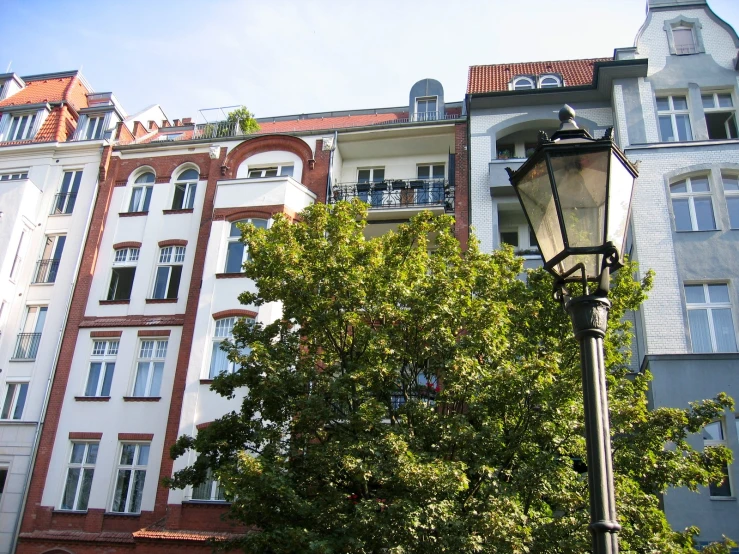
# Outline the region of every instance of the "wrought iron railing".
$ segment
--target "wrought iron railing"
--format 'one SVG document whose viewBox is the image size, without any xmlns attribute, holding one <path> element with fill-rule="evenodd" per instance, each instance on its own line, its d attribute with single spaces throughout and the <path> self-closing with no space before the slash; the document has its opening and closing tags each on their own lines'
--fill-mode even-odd
<svg viewBox="0 0 739 554">
<path fill-rule="evenodd" d="M 369 204 L 370 209 L 384 209 L 423 206 L 431 207 L 436 206 L 442 206 L 447 211 L 454 211 L 454 187 L 445 180 L 441 179 L 416 179 L 414 180 L 388 180 L 380 182 L 366 183 L 349 183 L 337 184 L 332 187 L 332 194 L 331 203 L 343 200 L 350 201 L 357 198 Z"/>
<path fill-rule="evenodd" d="M 38 261 L 34 281 L 34 283 L 54 283 L 56 278 L 57 273 L 60 260 L 58 259 L 43 259 Z"/>
<path fill-rule="evenodd" d="M 240 129 L 240 120 L 234 121 L 223 121 L 196 125 L 192 135 L 192 140 L 217 138 L 237 136 L 246 134 Z"/>
<path fill-rule="evenodd" d="M 50 214 L 52 215 L 63 214 L 72 214 L 76 200 L 77 193 L 60 193 L 55 195 Z"/>
<path fill-rule="evenodd" d="M 18 333 L 16 346 L 13 357 L 15 359 L 27 359 L 31 360 L 36 358 L 37 353 L 41 337 L 41 333 Z"/>
</svg>

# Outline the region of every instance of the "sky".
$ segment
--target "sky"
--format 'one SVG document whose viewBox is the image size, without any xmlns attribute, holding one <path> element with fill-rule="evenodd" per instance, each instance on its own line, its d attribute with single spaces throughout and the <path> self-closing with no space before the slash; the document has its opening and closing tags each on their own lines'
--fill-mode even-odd
<svg viewBox="0 0 739 554">
<path fill-rule="evenodd" d="M 80 69 L 96 92 L 112 91 L 129 115 L 153 104 L 160 104 L 170 119 L 188 117 L 204 122 L 198 110 L 245 104 L 257 117 L 408 105 L 409 88 L 421 78 L 435 78 L 443 84 L 446 102 L 463 100 L 469 65 L 613 56 L 614 48 L 631 46 L 645 16 L 646 0 L 375 0 L 110 0 L 103 2 L 60 0 L 0 0 L 0 73 L 9 70 L 21 75 Z M 708 0 L 717 15 L 739 30 L 739 0 Z M 204 112 L 209 120 L 220 119 L 214 111 Z"/>
</svg>

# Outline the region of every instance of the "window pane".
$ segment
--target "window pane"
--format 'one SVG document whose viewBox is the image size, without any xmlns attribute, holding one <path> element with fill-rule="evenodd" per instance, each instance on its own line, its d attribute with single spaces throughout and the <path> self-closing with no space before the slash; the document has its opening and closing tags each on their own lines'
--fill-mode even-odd
<svg viewBox="0 0 739 554">
<path fill-rule="evenodd" d="M 63 496 L 61 504 L 61 508 L 65 510 L 74 510 L 74 501 L 80 474 L 80 468 L 69 468 L 67 474 Z"/>
<path fill-rule="evenodd" d="M 209 375 L 209 378 L 215 378 L 215 376 L 228 370 L 229 362 L 227 356 L 227 352 L 221 349 L 221 341 L 214 341 L 213 343 L 211 363 Z"/>
<path fill-rule="evenodd" d="M 729 213 L 730 219 L 730 224 L 732 229 L 739 229 L 739 198 L 727 198 L 727 205 Z"/>
<path fill-rule="evenodd" d="M 239 242 L 229 242 L 228 244 L 226 265 L 225 272 L 228 273 L 237 273 L 241 272 L 243 259 L 244 245 Z"/>
<path fill-rule="evenodd" d="M 19 390 L 15 408 L 13 415 L 13 419 L 21 419 L 22 414 L 26 399 L 28 387 L 27 382 L 22 384 L 18 385 Z"/>
<path fill-rule="evenodd" d="M 90 368 L 87 385 L 85 391 L 85 396 L 95 396 L 97 392 L 97 388 L 99 381 L 100 374 L 102 366 L 102 363 L 98 362 L 93 362 L 90 364 Z"/>
<path fill-rule="evenodd" d="M 116 487 L 113 501 L 112 512 L 125 512 L 125 503 L 128 492 L 129 485 L 131 474 L 131 470 L 119 470 L 116 482 Z"/>
<path fill-rule="evenodd" d="M 83 460 L 85 448 L 85 443 L 74 443 L 70 459 L 70 463 L 77 464 L 81 464 Z"/>
<path fill-rule="evenodd" d="M 358 182 L 362 183 L 366 183 L 369 182 L 370 178 L 370 174 L 371 170 L 367 169 L 362 169 L 364 170 L 358 170 Z"/>
<path fill-rule="evenodd" d="M 153 294 L 153 298 L 161 299 L 165 298 L 166 291 L 170 268 L 168 265 L 163 267 L 158 267 L 157 270 L 154 289 Z"/>
<path fill-rule="evenodd" d="M 668 111 L 670 110 L 669 103 L 669 99 L 666 97 L 659 97 L 656 99 L 657 107 L 658 111 Z"/>
<path fill-rule="evenodd" d="M 419 179 L 429 179 L 430 175 L 430 166 L 418 166 L 417 171 L 417 175 Z"/>
<path fill-rule="evenodd" d="M 114 373 L 115 363 L 111 362 L 105 363 L 105 370 L 103 384 L 101 391 L 101 396 L 110 396 L 110 393 L 113 375 Z"/>
<path fill-rule="evenodd" d="M 718 352 L 736 352 L 736 340 L 731 313 L 731 309 L 726 309 L 715 309 L 711 310 L 712 314 L 717 348 Z"/>
<path fill-rule="evenodd" d="M 710 191 L 708 179 L 707 177 L 695 177 L 691 179 L 691 188 L 692 192 L 708 192 Z"/>
<path fill-rule="evenodd" d="M 722 425 L 720 421 L 716 421 L 706 425 L 703 430 L 703 440 L 714 441 L 720 441 L 724 440 L 724 436 L 722 430 Z"/>
<path fill-rule="evenodd" d="M 660 135 L 663 142 L 674 141 L 676 140 L 674 134 L 672 123 L 671 116 L 659 116 Z"/>
<path fill-rule="evenodd" d="M 724 480 L 720 483 L 711 483 L 709 487 L 710 496 L 715 497 L 731 497 L 731 492 L 728 475 L 728 469 L 726 465 L 723 465 Z"/>
<path fill-rule="evenodd" d="M 135 472 L 133 487 L 131 493 L 131 499 L 129 508 L 129 512 L 136 513 L 140 512 L 141 502 L 145 480 L 146 472 L 147 471 L 137 470 Z"/>
<path fill-rule="evenodd" d="M 712 202 L 710 198 L 695 198 L 694 200 L 695 212 L 698 230 L 713 230 L 716 228 L 712 206 Z"/>
<path fill-rule="evenodd" d="M 673 193 L 683 193 L 687 192 L 687 181 L 683 180 L 672 184 L 670 186 L 670 192 Z"/>
<path fill-rule="evenodd" d="M 692 226 L 688 202 L 688 199 L 674 199 L 672 201 L 675 220 L 675 226 L 677 231 L 692 231 Z"/>
<path fill-rule="evenodd" d="M 692 349 L 694 353 L 712 352 L 712 348 L 708 323 L 707 310 L 689 310 L 688 312 L 690 329 L 692 341 Z"/>
<path fill-rule="evenodd" d="M 120 465 L 132 465 L 134 460 L 135 446 L 134 444 L 124 444 L 122 448 L 121 458 Z"/>
<path fill-rule="evenodd" d="M 433 166 L 433 178 L 436 179 L 443 179 L 445 175 L 445 166 L 443 165 L 437 165 Z"/>
<path fill-rule="evenodd" d="M 726 93 L 728 94 L 719 94 L 717 95 L 719 107 L 733 107 L 733 103 L 731 95 L 731 94 Z"/>
<path fill-rule="evenodd" d="M 153 183 L 155 179 L 154 174 L 150 172 L 148 172 L 143 174 L 136 178 L 135 183 Z"/>
<path fill-rule="evenodd" d="M 5 399 L 3 405 L 2 411 L 0 414 L 0 419 L 8 419 L 16 386 L 15 384 L 8 384 Z"/>
<path fill-rule="evenodd" d="M 708 295 L 710 303 L 729 303 L 728 285 L 724 284 L 708 284 Z"/>
<path fill-rule="evenodd" d="M 156 362 L 152 365 L 154 365 L 152 378 L 149 396 L 159 396 L 160 392 L 163 370 L 164 362 Z"/>
<path fill-rule="evenodd" d="M 172 207 L 173 210 L 182 209 L 183 207 L 183 201 L 184 201 L 186 185 L 182 184 L 176 184 L 175 187 L 173 202 Z"/>
<path fill-rule="evenodd" d="M 167 292 L 167 299 L 176 299 L 178 296 L 178 291 L 182 270 L 182 265 L 177 265 L 171 267 L 169 284 Z"/>
<path fill-rule="evenodd" d="M 281 166 L 280 175 L 283 176 L 288 176 L 292 177 L 293 176 L 294 166 L 291 165 Z"/>
<path fill-rule="evenodd" d="M 674 110 L 686 110 L 688 109 L 687 105 L 687 101 L 686 97 L 682 96 L 673 96 L 673 102 Z"/>
<path fill-rule="evenodd" d="M 144 466 L 148 464 L 148 460 L 150 447 L 149 445 L 139 445 L 139 454 L 137 462 L 137 465 Z"/>
<path fill-rule="evenodd" d="M 384 168 L 380 168 L 378 169 L 374 169 L 373 174 L 373 179 L 372 179 L 374 183 L 382 182 L 384 179 Z"/>
<path fill-rule="evenodd" d="M 705 303 L 705 298 L 704 289 L 703 285 L 686 285 L 685 287 L 686 299 L 687 303 Z"/>
<path fill-rule="evenodd" d="M 687 115 L 676 115 L 675 118 L 677 127 L 678 135 L 678 140 L 683 141 L 687 141 L 692 140 L 692 136 L 690 124 L 689 120 L 689 116 Z"/>
<path fill-rule="evenodd" d="M 702 102 L 703 107 L 706 108 L 710 108 L 709 109 L 714 107 L 714 99 L 712 94 L 706 94 L 708 95 L 703 95 L 701 96 Z"/>
<path fill-rule="evenodd" d="M 87 456 L 85 462 L 89 464 L 95 464 L 97 456 L 99 445 L 98 443 L 92 443 L 88 445 L 88 449 Z"/>
<path fill-rule="evenodd" d="M 188 169 L 181 173 L 179 177 L 180 180 L 190 180 L 190 181 L 199 179 L 199 175 L 198 172 L 193 169 Z"/>
<path fill-rule="evenodd" d="M 138 365 L 136 377 L 133 394 L 135 396 L 145 396 L 146 392 L 146 384 L 148 379 L 149 373 L 149 362 L 139 362 Z"/>
<path fill-rule="evenodd" d="M 81 488 L 76 508 L 78 510 L 86 510 L 88 505 L 90 491 L 95 469 L 89 468 L 83 469 Z"/>
</svg>

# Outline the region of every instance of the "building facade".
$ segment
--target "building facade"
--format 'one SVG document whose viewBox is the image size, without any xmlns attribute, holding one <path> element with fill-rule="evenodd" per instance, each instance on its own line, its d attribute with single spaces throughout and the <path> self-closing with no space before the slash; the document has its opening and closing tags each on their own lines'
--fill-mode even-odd
<svg viewBox="0 0 739 554">
<path fill-rule="evenodd" d="M 238 221 L 268 227 L 276 212 L 292 217 L 312 203 L 359 198 L 369 203 L 367 235 L 383 233 L 424 209 L 456 215 L 458 236 L 467 238 L 467 127 L 462 102 L 445 102 L 441 84 L 429 78 L 413 86 L 407 107 L 290 116 L 260 120 L 261 132 L 245 136 L 237 124 L 224 122 L 196 125 L 189 120 L 143 119 L 119 127 L 99 166 L 101 176 L 51 387 L 51 393 L 19 539 L 18 552 L 86 552 L 122 548 L 144 551 L 165 547 L 206 552 L 212 548 L 206 539 L 244 532 L 220 517 L 228 508 L 217 482 L 210 481 L 195 489 L 167 490 L 160 481 L 193 461 L 184 456 L 173 463 L 168 450 L 180 434 L 193 434 L 224 413 L 238 408 L 239 398 L 226 400 L 209 389 L 214 375 L 234 369 L 219 346 L 240 316 L 267 323 L 281 316 L 280 305 L 242 306 L 237 295 L 255 285 L 240 272 L 248 253 L 239 239 Z"/>
<path fill-rule="evenodd" d="M 656 272 L 653 291 L 634 320 L 638 336 L 633 349 L 633 370 L 649 370 L 654 376 L 649 398 L 653 407 L 688 407 L 690 401 L 711 398 L 723 391 L 736 398 L 739 388 L 737 345 L 739 252 L 739 145 L 735 110 L 739 103 L 739 39 L 734 29 L 715 14 L 704 0 L 649 0 L 646 21 L 637 34 L 634 47 L 616 49 L 612 58 L 470 67 L 467 98 L 470 123 L 472 225 L 486 251 L 508 242 L 525 255 L 536 247 L 503 168 L 518 168 L 536 142 L 536 130 L 555 131 L 558 110 L 565 102 L 577 110 L 577 122 L 594 136 L 601 137 L 606 127 L 614 127 L 615 139 L 631 160 L 640 164 L 632 207 L 631 256 L 640 263 L 640 278 L 650 269 Z M 694 524 L 701 528 L 700 542 L 739 537 L 739 462 L 726 467 L 726 480 L 694 493 L 684 489 L 666 491 L 662 501 L 669 523 L 678 531 Z M 736 414 L 727 414 L 690 439 L 695 448 L 725 443 L 739 456 Z"/>
</svg>

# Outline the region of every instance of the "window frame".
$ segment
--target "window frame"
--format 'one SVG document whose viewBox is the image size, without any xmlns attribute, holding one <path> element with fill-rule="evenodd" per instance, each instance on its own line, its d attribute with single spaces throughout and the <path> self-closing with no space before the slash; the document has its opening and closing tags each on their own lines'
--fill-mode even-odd
<svg viewBox="0 0 739 554">
<path fill-rule="evenodd" d="M 739 138 L 739 126 L 737 123 L 736 107 L 734 101 L 734 96 L 730 90 L 721 90 L 719 91 L 701 91 L 701 102 L 703 109 L 709 140 L 734 140 Z M 708 119 L 709 114 L 728 114 L 727 118 L 724 122 L 725 137 L 714 138 L 710 136 L 710 129 Z M 720 105 L 720 96 L 728 96 L 731 106 L 725 106 Z M 711 98 L 711 106 L 706 106 L 706 96 Z M 733 120 L 733 137 L 729 124 L 730 120 Z"/>
<path fill-rule="evenodd" d="M 254 224 L 254 221 L 265 222 L 264 227 L 258 225 L 254 225 L 260 228 L 269 229 L 271 225 L 272 219 L 252 218 L 248 218 L 231 222 L 228 228 L 228 234 L 226 240 L 226 248 L 224 268 L 224 273 L 234 275 L 243 273 L 243 264 L 249 260 L 249 251 L 245 244 L 241 243 L 241 231 L 235 236 L 232 231 L 239 228 L 235 227 L 238 223 L 249 223 Z M 234 245 L 240 245 L 241 259 L 238 272 L 228 271 L 232 255 L 238 256 L 237 252 L 240 250 Z"/>
<path fill-rule="evenodd" d="M 105 124 L 106 114 L 93 114 L 88 115 L 84 123 L 84 127 L 79 135 L 81 140 L 98 140 L 102 139 L 105 132 Z M 92 137 L 90 132 L 92 128 Z"/>
<path fill-rule="evenodd" d="M 131 188 L 131 194 L 129 198 L 127 213 L 148 213 L 153 193 L 153 186 L 156 181 L 156 175 L 152 170 L 147 170 L 142 172 L 135 178 Z M 140 195 L 137 197 L 137 192 Z M 149 174 L 151 177 L 149 180 Z"/>
<path fill-rule="evenodd" d="M 111 272 L 105 300 L 110 301 L 117 301 L 130 300 L 131 298 L 135 281 L 136 268 L 140 253 L 140 249 L 136 247 L 127 247 L 114 250 L 114 257 L 111 266 Z M 118 275 L 116 271 L 121 269 L 132 269 L 133 271 L 130 281 L 130 287 L 127 298 L 118 297 L 118 287 L 120 283 L 120 276 L 113 287 L 113 281 Z M 120 252 L 125 252 L 121 260 L 119 254 Z"/>
<path fill-rule="evenodd" d="M 694 283 L 688 282 L 683 284 L 683 293 L 685 297 L 685 303 L 687 315 L 687 328 L 690 333 L 691 343 L 691 351 L 694 353 L 716 353 L 735 352 L 739 351 L 737 347 L 736 327 L 735 322 L 734 311 L 731 299 L 731 289 L 728 282 L 710 282 Z M 708 333 L 711 344 L 711 350 L 707 352 L 695 350 L 695 343 L 693 330 L 690 320 L 690 311 L 696 312 L 701 311 L 706 311 L 706 320 L 708 324 Z M 734 345 L 734 350 L 719 350 L 718 345 L 718 340 L 713 313 L 714 310 L 728 310 L 730 317 L 731 328 Z M 728 302 L 711 301 L 710 291 L 709 287 L 721 285 L 726 287 Z M 688 302 L 687 287 L 695 287 L 697 286 L 703 286 L 703 292 L 704 302 Z"/>
<path fill-rule="evenodd" d="M 428 95 L 430 96 L 415 97 L 415 113 L 417 121 L 433 121 L 439 119 L 439 97 L 438 95 Z M 428 107 L 433 102 L 434 110 L 429 110 Z M 424 109 L 421 109 L 422 105 Z"/>
<path fill-rule="evenodd" d="M 115 366 L 120 344 L 120 339 L 93 339 L 92 351 L 90 356 L 91 360 L 88 367 L 88 371 L 82 396 L 90 398 L 101 398 L 110 397 L 112 382 L 115 372 Z M 99 370 L 95 379 L 94 387 L 92 391 L 91 390 L 93 371 L 93 364 L 100 364 Z M 104 345 L 101 352 L 98 345 Z"/>
<path fill-rule="evenodd" d="M 117 460 L 112 481 L 113 483 L 113 494 L 109 505 L 111 513 L 130 514 L 140 514 L 144 495 L 146 480 L 146 475 L 148 468 L 148 462 L 151 455 L 151 442 L 124 441 L 119 444 Z M 125 483 L 126 489 L 125 498 L 123 498 L 123 510 L 116 510 L 116 501 L 119 489 L 121 472 L 129 472 L 129 480 Z M 135 480 L 138 472 L 143 472 L 143 478 L 141 486 L 141 492 L 136 509 L 130 509 L 135 498 L 133 493 Z M 129 465 L 123 461 L 124 452 L 127 446 L 134 446 L 134 451 L 132 461 Z M 144 446 L 146 449 L 146 463 L 141 464 L 141 453 Z"/>
<path fill-rule="evenodd" d="M 72 214 L 76 203 L 76 199 L 80 187 L 83 174 L 83 170 L 64 170 L 62 180 L 59 186 L 59 191 L 55 197 L 55 202 L 50 215 L 67 215 Z"/>
<path fill-rule="evenodd" d="M 27 399 L 28 393 L 29 381 L 23 381 L 17 380 L 15 381 L 7 381 L 5 385 L 5 393 L 0 411 L 0 421 L 18 421 L 23 419 L 23 413 Z"/>
<path fill-rule="evenodd" d="M 143 337 L 139 342 L 138 352 L 135 363 L 134 379 L 131 388 L 131 396 L 141 398 L 157 398 L 161 396 L 161 388 L 163 380 L 169 339 L 149 338 Z M 143 388 L 138 391 L 139 380 L 142 370 L 147 371 L 143 380 Z M 155 391 L 153 388 L 155 381 L 155 375 L 158 379 Z M 148 349 L 147 348 L 148 343 L 152 343 Z"/>
<path fill-rule="evenodd" d="M 675 232 L 688 232 L 715 231 L 719 230 L 713 196 L 713 192 L 710 174 L 701 174 L 697 175 L 683 176 L 682 177 L 668 184 L 668 190 L 670 197 Z M 696 199 L 709 199 L 711 206 L 711 212 L 713 220 L 713 228 L 699 228 L 698 218 L 695 206 Z M 682 229 L 678 228 L 678 220 L 675 205 L 676 200 L 678 201 L 687 200 L 691 229 Z M 693 179 L 705 179 L 708 185 L 708 191 L 693 191 Z M 685 182 L 686 192 L 673 192 L 673 187 Z"/>
<path fill-rule="evenodd" d="M 721 170 L 720 174 L 729 218 L 730 229 L 735 230 L 739 229 L 739 171 Z M 736 223 L 732 218 L 732 211 L 730 207 L 730 203 L 736 206 Z M 727 180 L 732 180 L 736 182 L 736 188 L 731 188 L 727 189 Z"/>
<path fill-rule="evenodd" d="M 208 379 L 213 379 L 219 375 L 225 373 L 233 373 L 236 368 L 236 364 L 227 357 L 226 351 L 222 349 L 222 344 L 226 341 L 233 341 L 233 329 L 239 319 L 243 319 L 252 325 L 255 324 L 255 318 L 247 317 L 230 316 L 217 319 L 214 320 L 213 327 L 211 334 L 211 342 L 212 344 L 211 355 L 208 366 Z M 223 328 L 219 333 L 219 323 L 232 321 L 230 324 L 226 323 L 220 327 L 227 329 L 229 331 L 225 333 Z M 246 346 L 242 351 L 246 356 L 251 350 Z M 217 350 L 222 357 L 217 360 L 216 355 Z M 221 364 L 225 362 L 225 367 L 220 366 L 216 367 L 216 364 Z"/>
<path fill-rule="evenodd" d="M 182 279 L 184 262 L 186 254 L 186 246 L 164 246 L 159 249 L 158 263 L 155 267 L 153 283 L 151 295 L 150 299 L 156 299 L 163 300 L 165 299 L 174 300 L 178 299 L 179 288 Z M 163 285 L 160 296 L 158 290 Z"/>
<path fill-rule="evenodd" d="M 727 446 L 725 421 L 723 418 L 707 424 L 710 426 L 715 423 L 718 423 L 721 434 L 721 439 L 706 439 L 704 433 L 707 426 L 703 428 L 702 433 L 703 447 L 723 446 Z M 728 487 L 728 494 L 713 494 L 714 483 L 709 484 L 708 489 L 710 499 L 719 499 L 721 500 L 734 498 L 734 491 L 731 476 L 727 465 L 724 465 L 724 468 L 726 476 L 725 480 L 718 484 L 719 488 L 726 480 Z"/>
<path fill-rule="evenodd" d="M 4 141 L 11 142 L 29 140 L 33 140 L 36 134 L 35 125 L 36 121 L 39 115 L 37 110 L 32 112 L 26 112 L 11 114 L 8 123 L 8 131 Z M 19 120 L 22 124 L 18 124 Z"/>
<path fill-rule="evenodd" d="M 225 492 L 222 485 L 215 477 L 210 467 L 207 471 L 206 478 L 204 482 L 197 486 L 191 486 L 189 500 L 196 502 L 201 502 L 224 503 L 228 502 L 225 497 Z M 209 491 L 208 498 L 196 498 L 195 495 L 201 493 L 200 488 L 204 489 L 208 487 Z"/>
<path fill-rule="evenodd" d="M 256 166 L 249 166 L 247 174 L 247 179 L 277 178 L 278 177 L 293 177 L 294 173 L 295 165 L 292 161 L 288 163 L 272 165 Z M 267 175 L 266 173 L 273 170 L 275 171 L 275 175 Z M 257 173 L 261 173 L 261 175 L 253 175 L 253 173 Z M 283 174 L 283 170 L 285 170 L 286 174 Z M 290 167 L 289 171 L 286 170 Z"/>
<path fill-rule="evenodd" d="M 562 88 L 562 79 L 558 75 L 552 74 L 544 74 L 538 76 L 537 81 L 537 88 L 541 89 L 556 88 Z M 550 78 L 555 84 L 545 84 L 545 80 L 549 80 Z"/>
<path fill-rule="evenodd" d="M 511 82 L 511 90 L 517 91 L 524 90 L 533 90 L 537 88 L 536 81 L 533 77 L 524 75 L 520 75 L 514 77 Z M 530 86 L 521 86 L 521 83 L 525 83 Z"/>
<path fill-rule="evenodd" d="M 175 181 L 174 186 L 172 204 L 171 210 L 178 210 L 193 209 L 198 185 L 200 178 L 198 170 L 191 168 L 186 168 L 180 172 L 178 177 Z M 190 171 L 197 173 L 195 177 L 186 179 L 182 177 Z M 178 193 L 179 189 L 183 190 L 179 196 Z M 179 206 L 176 204 L 179 198 Z"/>
<path fill-rule="evenodd" d="M 690 115 L 690 106 L 689 97 L 687 93 L 681 93 L 658 95 L 655 96 L 655 100 L 658 128 L 661 142 L 684 142 L 693 141 L 693 127 Z M 669 117 L 674 140 L 665 139 L 662 134 L 661 118 Z M 687 138 L 681 139 L 678 125 L 677 124 L 677 118 L 684 116 L 687 118 L 688 129 Z M 675 108 L 674 98 L 685 98 L 686 109 L 679 109 Z M 662 99 L 667 99 L 668 106 L 668 110 L 660 110 L 658 102 Z"/>
<path fill-rule="evenodd" d="M 100 441 L 84 441 L 76 440 L 71 442 L 72 447 L 70 451 L 66 468 L 63 490 L 59 503 L 59 510 L 64 511 L 70 511 L 87 512 L 89 503 L 89 496 L 92 489 L 95 467 L 99 453 Z M 75 469 L 80 470 L 74 486 L 74 495 L 71 508 L 65 507 L 65 498 L 67 495 L 67 488 L 70 484 L 70 472 Z M 81 494 L 84 489 L 84 476 L 86 471 L 91 471 L 89 489 L 87 490 L 83 508 L 79 506 Z M 75 446 L 83 446 L 82 456 L 80 462 L 74 462 Z M 93 461 L 89 461 L 91 446 L 96 446 Z"/>
</svg>

